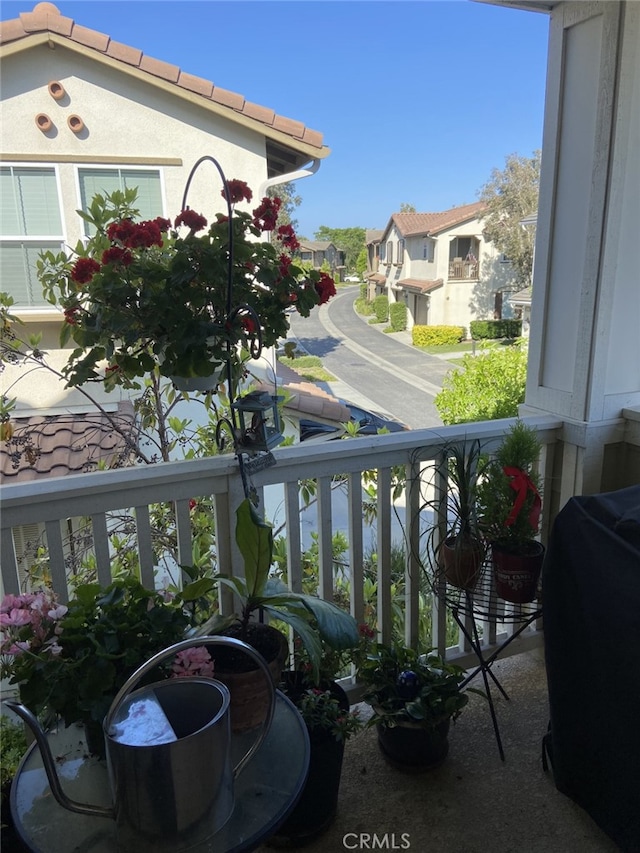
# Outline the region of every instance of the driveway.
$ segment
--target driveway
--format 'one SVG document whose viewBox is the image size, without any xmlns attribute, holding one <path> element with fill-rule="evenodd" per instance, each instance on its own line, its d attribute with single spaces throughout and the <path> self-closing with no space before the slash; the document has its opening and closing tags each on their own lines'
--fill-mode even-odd
<svg viewBox="0 0 640 853">
<path fill-rule="evenodd" d="M 441 387 L 443 378 L 452 368 L 452 364 L 411 347 L 406 334 L 386 334 L 380 330 L 384 326 L 373 326 L 354 312 L 353 304 L 359 293 L 359 286 L 341 289 L 331 301 L 307 318 L 292 314 L 289 339 L 296 340 L 304 350 L 321 358 L 326 369 L 338 378 L 338 382 L 320 383 L 334 394 L 364 407 L 388 413 L 413 428 L 421 428 L 443 426 L 433 402 Z"/>
</svg>

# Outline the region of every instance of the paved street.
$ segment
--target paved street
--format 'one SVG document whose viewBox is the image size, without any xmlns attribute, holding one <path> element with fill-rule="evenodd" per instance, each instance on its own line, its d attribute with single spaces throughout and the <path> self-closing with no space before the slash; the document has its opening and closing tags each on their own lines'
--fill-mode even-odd
<svg viewBox="0 0 640 853">
<path fill-rule="evenodd" d="M 355 286 L 338 290 L 338 295 L 308 318 L 292 314 L 290 338 L 295 340 L 308 352 L 321 358 L 326 369 L 339 379 L 338 383 L 325 383 L 333 393 L 356 404 L 391 414 L 412 428 L 441 426 L 442 422 L 433 403 L 434 397 L 440 389 L 443 378 L 452 367 L 451 363 L 417 350 L 406 343 L 409 339 L 406 333 L 386 335 L 379 327 L 371 326 L 353 310 L 353 304 L 359 293 L 359 286 Z"/>
</svg>

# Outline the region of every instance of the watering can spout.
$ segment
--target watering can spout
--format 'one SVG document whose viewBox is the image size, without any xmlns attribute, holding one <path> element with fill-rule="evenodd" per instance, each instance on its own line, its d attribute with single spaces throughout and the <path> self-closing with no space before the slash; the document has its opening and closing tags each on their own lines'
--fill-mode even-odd
<svg viewBox="0 0 640 853">
<path fill-rule="evenodd" d="M 5 700 L 4 704 L 27 724 L 32 731 L 41 754 L 44 768 L 47 776 L 52 794 L 61 806 L 73 812 L 86 815 L 103 817 L 112 819 L 116 816 L 113 808 L 80 803 L 69 798 L 61 787 L 54 760 L 45 734 L 37 718 L 26 706 L 12 700 Z"/>
</svg>

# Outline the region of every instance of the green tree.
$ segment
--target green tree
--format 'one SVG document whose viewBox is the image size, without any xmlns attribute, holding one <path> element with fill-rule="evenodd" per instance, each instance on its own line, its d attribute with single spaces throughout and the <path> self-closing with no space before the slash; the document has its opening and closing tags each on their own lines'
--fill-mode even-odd
<svg viewBox="0 0 640 853">
<path fill-rule="evenodd" d="M 301 196 L 297 195 L 294 183 L 284 183 L 267 188 L 267 196 L 271 198 L 279 197 L 282 203 L 277 220 L 277 227 L 289 224 L 297 231 L 298 226 L 298 222 L 293 215 L 297 207 L 301 204 L 302 200 Z"/>
<path fill-rule="evenodd" d="M 524 403 L 527 365 L 527 348 L 521 344 L 508 347 L 492 347 L 475 356 L 468 354 L 464 356 L 462 366 L 453 370 L 445 376 L 441 390 L 433 401 L 444 424 L 448 425 L 511 417 L 517 417 L 519 404 Z"/>
<path fill-rule="evenodd" d="M 367 252 L 366 248 L 362 248 L 356 259 L 356 271 L 362 280 L 367 268 Z"/>
<path fill-rule="evenodd" d="M 416 208 L 412 203 L 402 202 L 400 206 L 400 213 L 417 213 Z"/>
<path fill-rule="evenodd" d="M 523 218 L 537 212 L 540 172 L 541 152 L 536 150 L 530 158 L 515 154 L 507 155 L 504 170 L 494 169 L 489 180 L 483 186 L 479 192 L 479 199 L 487 204 L 488 210 L 484 220 L 484 236 L 493 242 L 500 252 L 504 253 L 511 262 L 519 283 L 524 287 L 531 284 L 534 243 L 535 236 L 532 229 L 523 227 L 520 223 Z"/>
<path fill-rule="evenodd" d="M 339 229 L 321 225 L 315 233 L 315 240 L 322 241 L 332 242 L 339 249 L 345 253 L 345 264 L 348 270 L 352 271 L 356 269 L 357 260 L 360 253 L 366 246 L 366 232 L 364 228 L 356 227 Z"/>
</svg>

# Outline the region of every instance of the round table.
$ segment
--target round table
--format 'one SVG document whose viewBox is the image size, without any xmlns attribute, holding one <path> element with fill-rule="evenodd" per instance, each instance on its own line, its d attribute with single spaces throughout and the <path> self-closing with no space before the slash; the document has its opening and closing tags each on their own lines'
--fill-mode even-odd
<svg viewBox="0 0 640 853">
<path fill-rule="evenodd" d="M 280 691 L 276 691 L 276 704 L 272 725 L 263 744 L 235 781 L 235 807 L 227 823 L 204 843 L 189 849 L 189 853 L 227 853 L 253 850 L 274 833 L 296 804 L 305 783 L 309 762 L 309 739 L 306 726 L 294 705 Z M 76 850 L 85 853 L 118 853 L 115 821 L 108 819 L 77 814 L 62 808 L 52 796 L 37 746 L 33 744 L 23 759 L 13 782 L 11 793 L 11 810 L 18 834 L 33 853 L 69 853 Z M 68 796 L 78 801 L 107 806 L 111 804 L 109 783 L 106 762 L 88 756 L 82 728 L 76 726 L 62 727 L 48 735 L 61 783 Z M 232 759 L 237 760 L 246 750 L 255 734 L 232 735 Z"/>
</svg>

